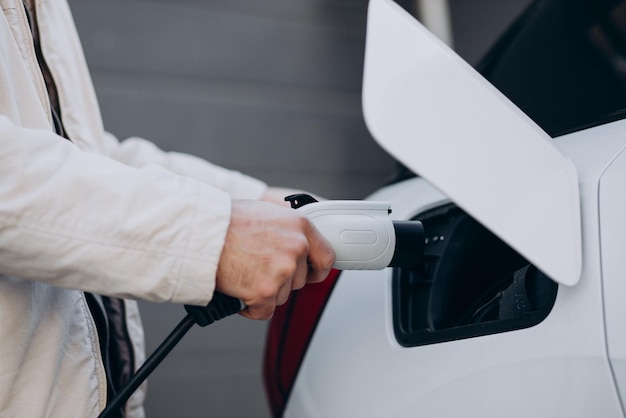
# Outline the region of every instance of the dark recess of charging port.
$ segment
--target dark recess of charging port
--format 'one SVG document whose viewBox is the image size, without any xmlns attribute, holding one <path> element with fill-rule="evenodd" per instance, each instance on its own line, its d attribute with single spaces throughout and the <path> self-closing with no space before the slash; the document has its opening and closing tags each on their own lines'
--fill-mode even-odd
<svg viewBox="0 0 626 418">
<path fill-rule="evenodd" d="M 394 269 L 393 288 L 393 310 L 395 335 L 400 344 L 407 347 L 461 339 L 531 327 L 539 323 L 546 318 L 555 302 L 558 285 L 539 271 L 515 251 L 456 206 L 451 204 L 420 214 L 414 219 L 422 222 L 426 235 L 423 257 L 418 267 L 409 268 L 401 267 Z"/>
</svg>

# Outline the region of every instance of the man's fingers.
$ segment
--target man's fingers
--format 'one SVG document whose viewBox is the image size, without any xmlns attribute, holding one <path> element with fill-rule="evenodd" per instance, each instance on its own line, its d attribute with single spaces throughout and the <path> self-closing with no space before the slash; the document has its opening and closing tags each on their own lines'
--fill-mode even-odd
<svg viewBox="0 0 626 418">
<path fill-rule="evenodd" d="M 304 287 L 307 282 L 320 282 L 327 276 L 335 260 L 334 251 L 327 241 L 307 218 L 293 210 L 262 202 L 246 201 L 233 201 L 230 223 L 218 267 L 216 289 L 226 294 L 243 300 L 249 306 L 240 313 L 249 319 L 268 319 L 272 317 L 276 306 L 284 304 L 288 299 L 291 291 Z"/>
<path fill-rule="evenodd" d="M 267 320 L 272 318 L 275 309 L 268 309 L 267 307 L 261 308 L 247 307 L 238 313 L 247 319 L 256 320 Z"/>
<path fill-rule="evenodd" d="M 280 290 L 275 293 L 273 297 L 267 298 L 259 298 L 252 302 L 247 305 L 245 309 L 240 312 L 243 316 L 249 319 L 260 320 L 266 320 L 271 318 L 277 305 L 276 302 L 277 295 L 282 291 Z"/>
<path fill-rule="evenodd" d="M 309 268 L 307 260 L 308 260 L 308 254 L 304 254 L 302 258 L 298 262 L 298 263 L 293 279 L 291 283 L 291 290 L 298 290 L 304 287 L 308 280 Z"/>
<path fill-rule="evenodd" d="M 307 236 L 309 241 L 309 249 L 308 262 L 310 267 L 309 269 L 307 281 L 311 283 L 316 283 L 324 280 L 328 275 L 335 261 L 335 252 L 328 241 L 312 224 Z"/>
<path fill-rule="evenodd" d="M 276 306 L 280 306 L 287 302 L 287 301 L 292 290 L 292 283 L 291 281 L 286 283 L 277 291 L 275 302 L 274 302 Z"/>
</svg>

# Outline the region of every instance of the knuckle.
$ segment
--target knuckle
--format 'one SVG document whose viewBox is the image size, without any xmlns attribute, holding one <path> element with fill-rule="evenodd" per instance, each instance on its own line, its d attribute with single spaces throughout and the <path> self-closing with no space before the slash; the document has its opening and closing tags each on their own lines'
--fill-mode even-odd
<svg viewBox="0 0 626 418">
<path fill-rule="evenodd" d="M 328 270 L 332 268 L 335 263 L 336 258 L 335 252 L 329 248 L 325 250 L 317 253 L 316 256 L 314 267 L 319 270 Z"/>
<path fill-rule="evenodd" d="M 278 287 L 287 280 L 293 275 L 293 268 L 290 264 L 285 262 L 275 266 L 273 273 L 272 281 L 276 283 L 274 286 L 273 291 L 276 292 L 278 291 Z"/>
<path fill-rule="evenodd" d="M 293 290 L 297 290 L 301 289 L 305 286 L 306 282 L 306 280 L 294 280 L 292 287 Z"/>
<path fill-rule="evenodd" d="M 260 300 L 266 301 L 274 299 L 278 291 L 278 287 L 271 281 L 265 281 L 260 285 L 258 286 L 257 295 Z"/>
<path fill-rule="evenodd" d="M 274 308 L 273 307 L 269 308 L 264 306 L 264 307 L 249 309 L 249 314 L 251 319 L 258 320 L 267 320 L 272 318 L 274 312 Z"/>
<path fill-rule="evenodd" d="M 277 300 L 276 306 L 281 306 L 285 304 L 288 300 L 289 298 L 289 294 L 287 294 L 281 297 Z"/>
<path fill-rule="evenodd" d="M 276 267 L 275 272 L 275 277 L 279 287 L 280 286 L 294 276 L 297 268 L 297 264 L 294 258 L 289 260 L 285 260 Z"/>
<path fill-rule="evenodd" d="M 303 231 L 308 229 L 310 225 L 310 221 L 309 220 L 306 216 L 299 214 L 298 215 L 295 219 L 298 228 Z"/>
<path fill-rule="evenodd" d="M 324 266 L 330 269 L 334 265 L 336 260 L 336 256 L 335 252 L 331 249 L 328 250 L 326 254 L 326 258 Z"/>
<path fill-rule="evenodd" d="M 290 247 L 296 256 L 300 257 L 308 254 L 309 250 L 309 245 L 308 241 L 304 235 L 299 235 L 294 239 L 292 243 L 290 243 Z"/>
</svg>

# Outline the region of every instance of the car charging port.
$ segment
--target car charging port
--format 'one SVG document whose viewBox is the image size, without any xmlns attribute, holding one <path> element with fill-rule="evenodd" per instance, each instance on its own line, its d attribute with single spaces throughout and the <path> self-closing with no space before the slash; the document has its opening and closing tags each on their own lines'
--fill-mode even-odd
<svg viewBox="0 0 626 418">
<path fill-rule="evenodd" d="M 446 205 L 419 215 L 414 219 L 421 221 L 426 232 L 426 239 L 422 261 L 419 266 L 412 268 L 400 267 L 394 269 L 393 290 L 394 331 L 397 339 L 402 346 L 413 346 L 453 340 L 525 328 L 538 324 L 549 314 L 556 298 L 557 284 L 539 271 L 515 251 L 455 205 Z"/>
</svg>

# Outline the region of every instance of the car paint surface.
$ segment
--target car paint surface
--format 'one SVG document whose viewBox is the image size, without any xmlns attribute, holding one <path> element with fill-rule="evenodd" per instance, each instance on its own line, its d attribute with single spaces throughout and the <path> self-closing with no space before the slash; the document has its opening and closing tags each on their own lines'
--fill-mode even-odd
<svg viewBox="0 0 626 418">
<path fill-rule="evenodd" d="M 470 134 L 473 141 L 490 129 L 489 122 L 498 125 L 502 109 L 492 103 L 485 108 L 493 113 L 481 116 L 482 127 L 465 130 L 456 128 L 444 138 L 445 146 L 438 150 L 436 125 L 420 132 L 421 124 L 411 120 L 409 111 L 395 127 L 396 116 L 380 116 L 376 112 L 394 112 L 394 96 L 372 95 L 364 106 L 374 136 L 403 162 L 424 178 L 415 178 L 383 188 L 368 199 L 390 201 L 394 219 L 407 219 L 453 201 L 537 265 L 548 270 L 545 260 L 561 258 L 555 271 L 561 284 L 555 304 L 545 320 L 529 328 L 414 347 L 402 347 L 395 338 L 393 324 L 392 271 L 344 271 L 340 277 L 310 343 L 283 416 L 288 417 L 556 417 L 624 417 L 626 405 L 626 304 L 622 301 L 626 291 L 626 256 L 626 224 L 622 218 L 626 212 L 626 119 L 550 139 L 522 127 L 522 135 L 511 134 L 511 148 L 483 141 L 485 158 L 473 160 L 480 163 L 501 159 L 519 169 L 512 175 L 505 169 L 496 170 L 497 181 L 492 183 L 480 166 L 476 176 L 455 171 L 439 174 L 437 164 Z M 507 209 L 501 205 L 502 195 L 514 200 L 521 190 L 531 196 L 530 203 L 514 214 L 501 214 L 526 232 L 521 247 L 517 236 L 506 231 L 506 223 L 493 222 L 493 214 Z M 576 193 L 556 187 L 533 196 L 532 184 L 542 187 L 540 179 L 529 174 L 538 164 L 547 170 L 561 163 L 567 178 L 559 185 L 570 189 L 573 170 Z M 453 97 L 439 103 L 443 123 L 452 125 L 468 121 L 455 112 L 442 112 Z M 402 73 L 388 80 L 387 90 L 403 96 Z M 374 0 L 370 3 L 393 14 L 401 12 L 388 0 Z M 495 130 L 503 137 L 518 124 L 508 119 Z M 557 246 L 577 239 L 581 241 L 559 255 Z M 405 148 L 402 144 L 425 133 L 426 140 Z M 420 152 L 433 152 L 432 160 L 411 157 Z M 540 152 L 519 142 L 530 138 L 529 143 L 539 144 Z M 562 212 L 565 219 L 556 231 L 553 224 Z M 399 107 L 419 104 L 409 96 Z M 534 182 L 524 184 L 524 168 Z M 463 155 L 456 155 L 452 165 L 461 164 Z M 462 148 L 465 155 L 474 151 L 468 147 Z M 472 192 L 480 190 L 478 201 Z M 471 171 L 470 162 L 462 166 Z M 408 91 L 415 95 L 414 85 Z"/>
<path fill-rule="evenodd" d="M 601 229 L 600 245 L 601 251 L 603 286 L 603 292 L 607 338 L 607 348 L 613 372 L 623 405 L 626 409 L 626 328 L 623 323 L 626 316 L 626 304 L 623 299 L 626 294 L 626 284 L 624 254 L 626 247 L 626 223 L 623 218 L 626 213 L 626 199 L 624 199 L 624 190 L 626 190 L 626 154 L 623 147 L 620 152 L 607 168 L 601 178 L 599 190 L 599 221 Z M 624 128 L 619 132 L 615 132 L 615 136 L 623 136 Z"/>
<path fill-rule="evenodd" d="M 624 416 L 613 372 L 623 379 L 624 352 L 621 338 L 614 346 L 612 369 L 607 350 L 607 336 L 623 335 L 622 327 L 614 320 L 605 333 L 599 218 L 599 186 L 602 175 L 626 145 L 626 120 L 561 137 L 554 142 L 576 163 L 580 179 L 583 240 L 583 266 L 581 281 L 574 287 L 561 286 L 552 312 L 543 322 L 531 328 L 455 341 L 410 348 L 401 347 L 395 340 L 392 323 L 391 271 L 344 272 L 332 294 L 307 352 L 284 416 L 299 417 L 508 416 L 554 417 Z M 396 218 L 408 219 L 420 212 L 448 202 L 448 198 L 423 179 L 416 178 L 388 187 L 372 195 L 370 199 L 390 201 Z M 607 308 L 609 318 L 619 315 L 623 307 L 618 293 L 613 298 L 618 305 Z M 623 257 L 612 261 L 615 272 L 625 271 L 626 264 Z M 621 278 L 608 287 L 623 286 Z"/>
</svg>

